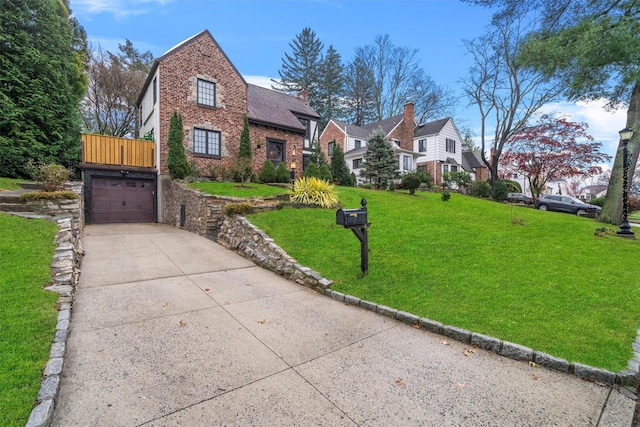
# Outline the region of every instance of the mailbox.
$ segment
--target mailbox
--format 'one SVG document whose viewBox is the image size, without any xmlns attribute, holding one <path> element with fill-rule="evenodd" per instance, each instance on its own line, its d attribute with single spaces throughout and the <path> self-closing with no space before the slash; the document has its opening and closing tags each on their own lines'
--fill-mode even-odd
<svg viewBox="0 0 640 427">
<path fill-rule="evenodd" d="M 342 225 L 346 227 L 351 226 L 358 226 L 365 227 L 367 224 L 367 212 L 365 207 L 360 209 L 338 209 L 336 212 L 336 225 Z"/>
</svg>

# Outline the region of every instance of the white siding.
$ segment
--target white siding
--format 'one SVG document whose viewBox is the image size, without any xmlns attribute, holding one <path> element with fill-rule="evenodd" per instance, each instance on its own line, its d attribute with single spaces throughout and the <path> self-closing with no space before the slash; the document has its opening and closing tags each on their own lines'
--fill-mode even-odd
<svg viewBox="0 0 640 427">
<path fill-rule="evenodd" d="M 139 130 L 140 137 L 144 136 L 144 134 L 152 130 L 154 132 L 156 164 L 160 166 L 160 128 L 159 117 L 160 95 L 159 85 L 160 85 L 159 67 L 157 67 L 156 71 L 151 83 L 144 94 L 139 107 L 138 113 L 140 113 L 140 105 L 142 108 L 141 122 Z M 154 105 L 154 84 L 155 82 L 156 97 L 156 101 Z"/>
</svg>

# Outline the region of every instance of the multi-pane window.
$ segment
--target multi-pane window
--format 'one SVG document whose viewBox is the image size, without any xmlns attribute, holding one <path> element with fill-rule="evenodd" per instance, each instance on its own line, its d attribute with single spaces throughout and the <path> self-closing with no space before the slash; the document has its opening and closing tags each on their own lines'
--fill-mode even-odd
<svg viewBox="0 0 640 427">
<path fill-rule="evenodd" d="M 418 142 L 418 151 L 421 152 L 426 152 L 427 150 L 427 140 L 425 139 L 420 139 Z"/>
<path fill-rule="evenodd" d="M 449 171 L 449 166 L 448 164 L 444 164 L 442 167 L 443 171 L 443 173 L 448 173 Z"/>
<path fill-rule="evenodd" d="M 455 153 L 456 151 L 456 141 L 451 139 L 446 138 L 446 151 L 451 153 Z"/>
<path fill-rule="evenodd" d="M 216 104 L 215 100 L 216 96 L 216 88 L 215 83 L 200 79 L 197 79 L 197 103 L 201 105 L 212 106 L 213 108 Z"/>
<path fill-rule="evenodd" d="M 329 142 L 328 145 L 328 155 L 331 156 L 333 155 L 333 153 L 335 142 Z"/>
<path fill-rule="evenodd" d="M 451 172 L 457 172 L 458 170 L 458 166 L 454 165 L 452 165 L 451 168 Z"/>
<path fill-rule="evenodd" d="M 355 140 L 355 149 L 361 148 L 362 142 L 361 144 L 361 140 Z"/>
<path fill-rule="evenodd" d="M 359 159 L 354 159 L 352 162 L 353 168 L 351 169 L 360 169 L 361 167 L 362 162 L 362 158 L 357 158 Z"/>
<path fill-rule="evenodd" d="M 194 153 L 213 156 L 220 156 L 220 149 L 221 145 L 220 136 L 220 132 L 194 128 Z"/>
</svg>

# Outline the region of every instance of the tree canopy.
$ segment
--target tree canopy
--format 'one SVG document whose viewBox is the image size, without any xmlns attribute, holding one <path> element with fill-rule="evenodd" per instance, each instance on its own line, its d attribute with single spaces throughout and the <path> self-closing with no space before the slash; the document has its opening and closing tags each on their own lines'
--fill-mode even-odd
<svg viewBox="0 0 640 427">
<path fill-rule="evenodd" d="M 395 157 L 392 145 L 390 141 L 386 139 L 383 133 L 377 131 L 373 133 L 367 143 L 367 150 L 363 157 L 363 162 L 360 171 L 360 175 L 371 180 L 375 187 L 381 189 L 385 188 L 389 180 L 395 178 L 399 172 L 399 164 Z"/>
<path fill-rule="evenodd" d="M 522 48 L 520 58 L 522 64 L 536 69 L 562 82 L 565 96 L 571 100 L 607 98 L 609 108 L 627 108 L 626 126 L 637 131 L 629 143 L 632 171 L 637 163 L 640 146 L 640 77 L 640 8 L 636 0 L 465 0 L 471 3 L 500 8 L 493 20 L 498 22 L 515 13 L 529 13 L 539 15 L 540 29 L 531 33 Z M 606 197 L 600 217 L 601 221 L 618 224 L 622 216 L 622 175 L 623 163 L 621 141 L 613 166 Z"/>
<path fill-rule="evenodd" d="M 594 141 L 592 136 L 586 132 L 588 127 L 585 123 L 572 122 L 564 118 L 556 118 L 549 115 L 541 115 L 536 124 L 525 128 L 513 135 L 509 142 L 508 148 L 503 154 L 500 160 L 502 168 L 502 176 L 508 178 L 512 173 L 523 174 L 527 177 L 533 197 L 538 198 L 548 181 L 563 178 L 587 177 L 592 175 L 602 173 L 601 164 L 609 160 L 610 156 L 600 151 L 602 144 Z"/>
<path fill-rule="evenodd" d="M 29 161 L 60 164 L 70 168 L 76 167 L 80 157 L 80 132 L 79 103 L 86 89 L 86 78 L 84 74 L 86 35 L 75 19 L 71 17 L 67 2 L 55 0 L 5 0 L 0 3 L 0 138 L 0 169 L 6 177 L 27 177 L 25 166 Z"/>
</svg>

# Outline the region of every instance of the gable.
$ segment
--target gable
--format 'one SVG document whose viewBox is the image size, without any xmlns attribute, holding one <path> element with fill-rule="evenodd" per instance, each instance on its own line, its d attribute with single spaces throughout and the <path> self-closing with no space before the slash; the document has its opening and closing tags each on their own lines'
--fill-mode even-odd
<svg viewBox="0 0 640 427">
<path fill-rule="evenodd" d="M 307 117 L 312 120 L 317 120 L 319 117 L 315 111 L 301 98 L 258 86 L 249 84 L 247 94 L 247 116 L 250 122 L 279 127 L 289 130 L 305 133 L 306 129 L 295 115 Z"/>
</svg>

